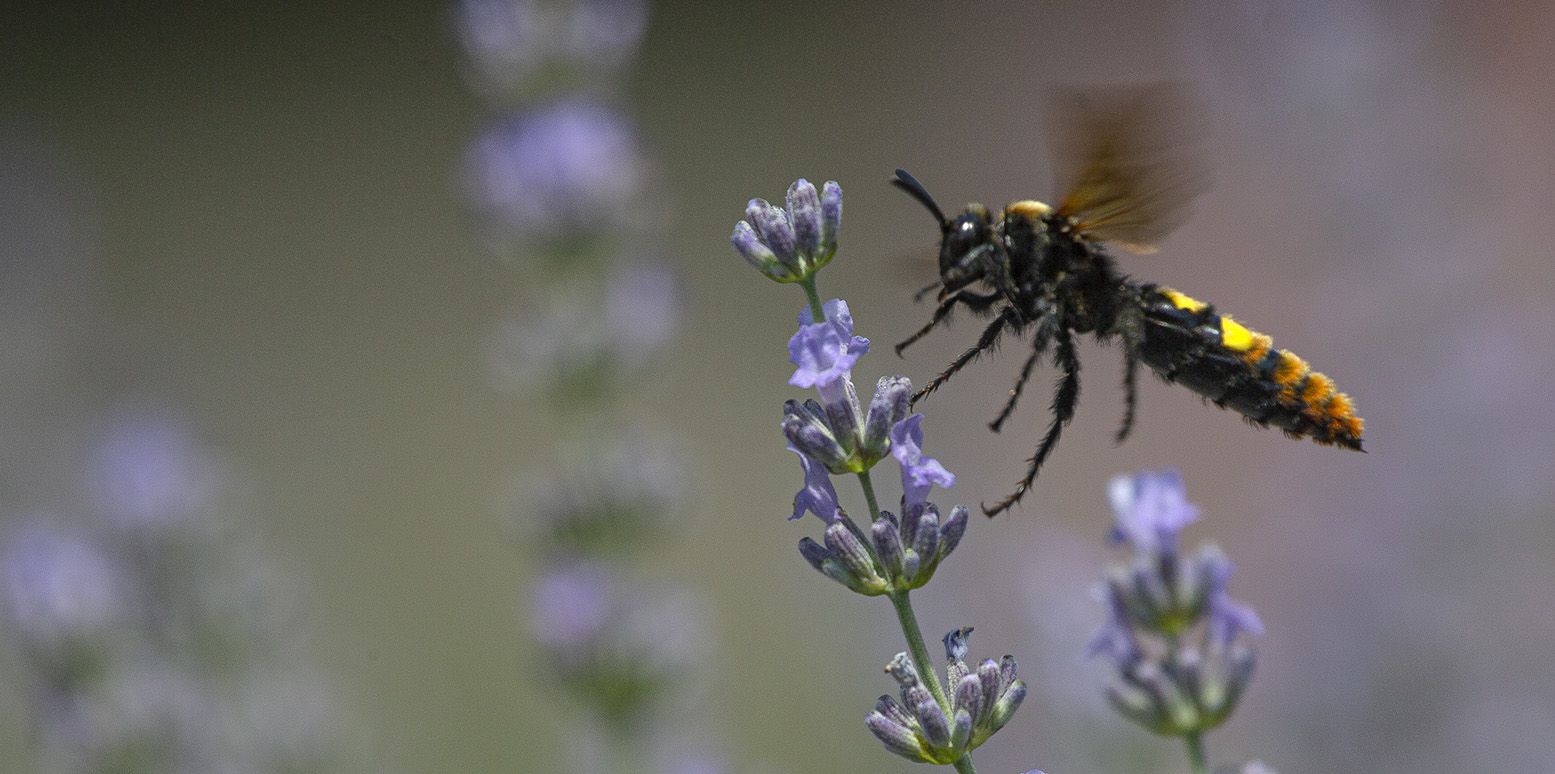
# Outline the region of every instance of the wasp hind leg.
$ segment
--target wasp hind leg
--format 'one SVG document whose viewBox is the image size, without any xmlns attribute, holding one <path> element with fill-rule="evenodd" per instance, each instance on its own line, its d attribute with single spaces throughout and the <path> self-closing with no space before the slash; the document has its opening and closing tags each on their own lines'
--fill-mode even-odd
<svg viewBox="0 0 1555 774">
<path fill-rule="evenodd" d="M 1032 352 L 1023 365 L 1016 383 L 1010 391 L 1009 399 L 998 415 L 989 425 L 990 429 L 996 433 L 1000 432 L 1004 423 L 1013 412 L 1034 368 L 1045 351 L 1052 335 L 1049 326 L 1045 320 L 1039 325 L 1037 333 L 1032 343 Z"/>
<path fill-rule="evenodd" d="M 1115 437 L 1115 443 L 1121 444 L 1130 434 L 1135 416 L 1137 393 L 1137 382 L 1138 360 L 1131 348 L 1126 348 L 1125 355 L 1123 384 L 1125 400 L 1125 409 L 1123 419 Z"/>
<path fill-rule="evenodd" d="M 950 296 L 941 301 L 927 324 L 903 341 L 895 345 L 895 352 L 899 358 L 906 348 L 917 341 L 948 320 L 955 306 L 961 304 L 979 313 L 984 312 L 1001 298 L 996 294 L 985 295 L 961 292 Z"/>
<path fill-rule="evenodd" d="M 1060 328 L 1055 333 L 1055 364 L 1064 372 L 1057 383 L 1052 405 L 1053 418 L 1046 434 L 1033 456 L 1028 461 L 1028 469 L 1026 475 L 1011 494 L 990 508 L 986 504 L 982 506 L 983 513 L 991 518 L 1015 505 L 1031 487 L 1046 458 L 1058 441 L 1064 426 L 1072 419 L 1079 394 L 1079 363 L 1072 335 L 1067 329 Z"/>
<path fill-rule="evenodd" d="M 996 345 L 1006 326 L 1019 324 L 1020 316 L 1017 310 L 1007 305 L 1000 313 L 984 330 L 977 343 L 960 355 L 943 371 L 911 397 L 911 402 L 914 404 L 947 382 L 952 376 L 971 362 L 980 354 Z"/>
</svg>

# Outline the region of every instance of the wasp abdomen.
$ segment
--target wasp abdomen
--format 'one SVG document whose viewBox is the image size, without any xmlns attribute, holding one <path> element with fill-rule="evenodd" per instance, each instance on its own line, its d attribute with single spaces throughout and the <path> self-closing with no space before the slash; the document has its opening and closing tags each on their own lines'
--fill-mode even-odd
<svg viewBox="0 0 1555 774">
<path fill-rule="evenodd" d="M 1312 370 L 1304 360 L 1289 351 L 1273 349 L 1271 337 L 1245 327 L 1228 316 L 1217 314 L 1211 306 L 1166 287 L 1142 286 L 1139 293 L 1144 315 L 1143 338 L 1137 352 L 1139 359 L 1169 381 L 1180 383 L 1221 407 L 1237 411 L 1256 424 L 1277 426 L 1293 437 L 1310 437 L 1316 442 L 1361 450 L 1364 424 L 1347 395 L 1336 390 L 1331 378 Z"/>
</svg>

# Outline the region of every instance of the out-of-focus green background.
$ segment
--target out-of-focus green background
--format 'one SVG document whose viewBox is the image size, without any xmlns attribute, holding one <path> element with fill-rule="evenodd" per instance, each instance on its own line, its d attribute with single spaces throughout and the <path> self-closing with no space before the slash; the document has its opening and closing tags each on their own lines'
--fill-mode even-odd
<svg viewBox="0 0 1555 774">
<path fill-rule="evenodd" d="M 687 281 L 685 331 L 635 401 L 671 417 L 696 460 L 689 537 L 648 557 L 648 574 L 698 586 L 710 602 L 707 658 L 695 707 L 699 735 L 733 760 L 782 772 L 905 771 L 862 728 L 874 697 L 892 687 L 879 668 L 901 645 L 887 604 L 850 596 L 804 566 L 792 546 L 816 524 L 783 520 L 799 474 L 775 427 L 789 369 L 783 347 L 803 298 L 750 272 L 725 240 L 750 196 L 777 198 L 795 177 L 839 180 L 847 193 L 841 255 L 820 277 L 824 296 L 845 296 L 874 350 L 854 372 L 862 383 L 898 370 L 922 381 L 976 335 L 966 320 L 896 360 L 888 349 L 929 315 L 909 294 L 932 276 L 933 223 L 885 180 L 907 166 L 946 204 L 1053 196 L 1042 99 L 1051 86 L 1176 78 L 1201 92 L 1215 184 L 1159 254 L 1121 258 L 1125 271 L 1213 301 L 1331 374 L 1368 419 L 1366 456 L 1288 441 L 1150 379 L 1132 441 L 1110 444 L 1121 411 L 1118 352 L 1085 345 L 1081 410 L 1023 512 L 976 523 L 918 606 L 930 634 L 973 623 L 973 654 L 1015 653 L 1033 692 L 1015 722 L 977 755 L 982 771 L 1154 771 L 1181 768 L 1178 751 L 1109 714 L 1081 648 L 1103 615 L 1089 595 L 1104 559 L 1107 478 L 1140 467 L 1179 466 L 1204 517 L 1187 542 L 1218 541 L 1239 565 L 1232 592 L 1258 609 L 1268 628 L 1253 689 L 1232 722 L 1209 738 L 1217 761 L 1260 757 L 1282 771 L 1537 771 L 1555 766 L 1555 609 L 1554 441 L 1555 263 L 1552 7 L 1538 3 L 1062 3 L 658 5 L 627 92 L 664 177 L 670 251 Z M 535 658 L 523 617 L 527 561 L 499 504 L 513 475 L 546 459 L 556 422 L 536 403 L 492 388 L 480 347 L 527 279 L 483 251 L 458 181 L 462 154 L 483 122 L 443 3 L 195 4 L 174 8 L 61 3 L 0 10 L 0 139 L 11 221 L 45 247 L 0 245 L 5 352 L 1 482 L 7 514 L 57 498 L 94 416 L 127 397 L 178 407 L 249 481 L 249 517 L 307 588 L 323 667 L 384 767 L 402 772 L 551 771 L 563 758 L 568 718 Z M 946 499 L 970 503 L 1004 494 L 1046 419 L 1038 389 L 1001 437 L 985 430 L 1020 362 L 1009 347 L 922 406 L 931 452 L 961 477 Z M 0 769 L 25 770 L 29 728 L 16 657 L 0 658 Z"/>
</svg>

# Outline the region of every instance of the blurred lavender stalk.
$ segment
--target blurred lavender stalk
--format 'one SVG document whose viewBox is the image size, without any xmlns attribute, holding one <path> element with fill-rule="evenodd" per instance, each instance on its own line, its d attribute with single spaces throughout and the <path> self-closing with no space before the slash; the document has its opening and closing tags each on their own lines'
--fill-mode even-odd
<svg viewBox="0 0 1555 774">
<path fill-rule="evenodd" d="M 682 530 L 686 482 L 673 439 L 646 427 L 621 408 L 622 398 L 677 334 L 679 285 L 670 266 L 651 248 L 658 196 L 649 197 L 652 168 L 634 121 L 610 98 L 644 34 L 649 10 L 641 0 L 534 1 L 530 0 L 466 0 L 457 6 L 456 22 L 474 86 L 493 110 L 487 127 L 473 142 L 465 160 L 464 181 L 490 250 L 517 270 L 524 296 L 486 343 L 488 365 L 498 385 L 521 395 L 543 397 L 562 419 L 547 469 L 526 472 L 513 497 L 514 519 L 523 544 L 541 569 L 531 588 L 530 623 L 536 646 L 549 663 L 551 683 L 588 722 L 567 721 L 573 770 L 625 772 L 716 771 L 705 739 L 676 739 L 670 701 L 684 694 L 694 660 L 705 650 L 706 632 L 694 594 L 646 579 L 634 556 Z"/>
<path fill-rule="evenodd" d="M 1109 542 L 1131 548 L 1131 560 L 1108 567 L 1103 595 L 1109 618 L 1090 644 L 1090 652 L 1107 658 L 1115 671 L 1106 695 L 1119 714 L 1157 734 L 1183 738 L 1194 774 L 1210 774 L 1203 735 L 1228 719 L 1251 680 L 1255 659 L 1248 637 L 1262 634 L 1263 626 L 1252 609 L 1231 599 L 1226 588 L 1233 567 L 1216 546 L 1206 546 L 1193 556 L 1184 556 L 1178 543 L 1181 530 L 1198 518 L 1198 509 L 1187 501 L 1180 475 L 1171 470 L 1114 478 L 1109 493 L 1115 519 Z"/>
<path fill-rule="evenodd" d="M 284 573 L 259 551 L 252 537 L 222 513 L 220 467 L 175 420 L 163 414 L 139 412 L 117 419 L 94 454 L 81 489 L 94 493 L 87 520 L 30 516 L 6 536 L 0 576 L 8 631 L 29 668 L 41 772 L 315 772 L 352 770 L 333 736 L 337 723 L 324 681 L 312 669 Z"/>
</svg>

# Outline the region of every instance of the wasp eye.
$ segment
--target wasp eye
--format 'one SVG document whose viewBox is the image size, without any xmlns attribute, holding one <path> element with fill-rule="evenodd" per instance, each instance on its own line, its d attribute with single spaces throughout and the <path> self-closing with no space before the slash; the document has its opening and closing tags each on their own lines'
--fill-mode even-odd
<svg viewBox="0 0 1555 774">
<path fill-rule="evenodd" d="M 942 263 L 953 264 L 958 263 L 984 240 L 984 228 L 980 220 L 971 215 L 963 215 L 955 220 L 945 238 L 942 253 Z"/>
</svg>

